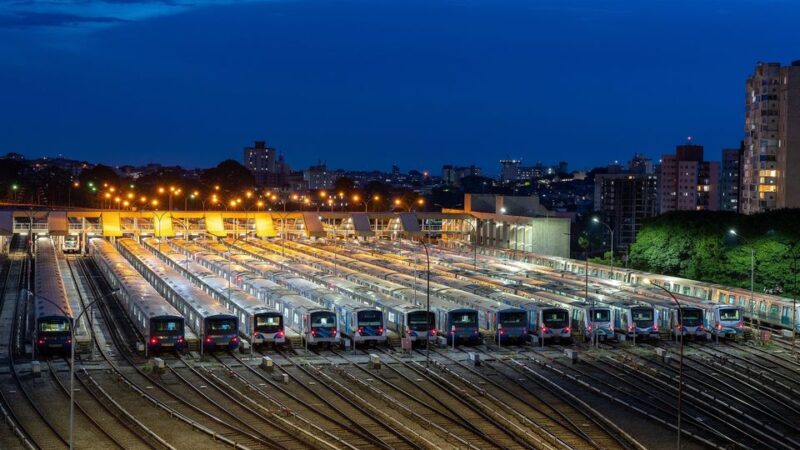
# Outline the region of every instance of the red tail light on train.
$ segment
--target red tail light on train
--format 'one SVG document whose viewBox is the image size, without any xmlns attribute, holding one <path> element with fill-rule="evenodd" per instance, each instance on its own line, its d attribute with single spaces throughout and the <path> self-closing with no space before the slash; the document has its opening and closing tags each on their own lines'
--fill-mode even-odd
<svg viewBox="0 0 800 450">
<path fill-rule="evenodd" d="M 150 341 L 150 345 L 157 345 L 159 342 L 158 338 L 156 337 L 151 337 Z"/>
<path fill-rule="evenodd" d="M 379 328 L 378 326 L 378 335 L 381 336 L 384 334 L 384 329 L 381 325 Z"/>
</svg>

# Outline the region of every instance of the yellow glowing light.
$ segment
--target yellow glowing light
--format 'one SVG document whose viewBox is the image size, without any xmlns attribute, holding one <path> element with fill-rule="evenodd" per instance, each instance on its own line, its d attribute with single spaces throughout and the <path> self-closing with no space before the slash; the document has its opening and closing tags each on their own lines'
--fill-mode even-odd
<svg viewBox="0 0 800 450">
<path fill-rule="evenodd" d="M 309 198 L 305 198 L 304 201 L 305 204 L 309 204 L 310 203 L 310 199 Z"/>
<path fill-rule="evenodd" d="M 111 187 L 110 186 L 109 191 L 113 193 L 114 191 L 115 193 L 115 187 Z"/>
<path fill-rule="evenodd" d="M 80 183 L 78 182 L 74 182 L 73 185 L 75 187 L 79 187 L 80 185 Z"/>
<path fill-rule="evenodd" d="M 127 198 L 130 199 L 134 198 L 134 194 L 129 192 L 127 195 Z"/>
<path fill-rule="evenodd" d="M 327 192 L 325 191 L 320 191 L 320 193 L 319 194 L 321 198 L 323 198 L 327 197 Z"/>
<path fill-rule="evenodd" d="M 236 200 L 231 200 L 230 202 L 230 206 L 233 207 L 235 207 L 237 204 Z"/>
<path fill-rule="evenodd" d="M 424 204 L 424 200 L 425 199 L 422 198 L 418 199 L 418 203 L 419 205 L 423 205 Z"/>
<path fill-rule="evenodd" d="M 141 202 L 146 202 L 147 200 L 148 199 L 144 196 L 141 196 L 140 199 Z"/>
<path fill-rule="evenodd" d="M 250 191 L 246 191 L 245 195 L 247 198 L 251 198 L 252 196 L 252 192 Z"/>
<path fill-rule="evenodd" d="M 292 197 L 293 200 L 297 200 L 299 198 L 297 194 L 293 194 Z"/>
<path fill-rule="evenodd" d="M 379 201 L 380 199 L 381 198 L 377 195 L 376 194 L 373 198 L 374 201 Z"/>
<path fill-rule="evenodd" d="M 159 187 L 158 190 L 158 192 L 163 194 L 165 191 L 166 190 L 162 187 Z"/>
<path fill-rule="evenodd" d="M 220 190 L 220 186 L 219 185 L 215 185 L 214 188 L 216 190 Z"/>
<path fill-rule="evenodd" d="M 152 201 L 152 205 L 154 206 L 158 206 L 159 202 L 157 199 L 153 199 Z"/>
<path fill-rule="evenodd" d="M 195 190 L 193 193 L 194 196 L 199 196 L 199 191 Z"/>
<path fill-rule="evenodd" d="M 111 196 L 111 194 L 107 192 L 106 194 L 105 192 L 105 198 L 110 198 Z"/>
<path fill-rule="evenodd" d="M 360 201 L 360 197 L 358 195 L 354 195 L 353 197 L 353 201 L 356 202 Z"/>
<path fill-rule="evenodd" d="M 123 200 L 123 205 L 126 207 L 128 207 L 130 203 L 128 202 L 130 201 L 125 200 L 124 202 Z"/>
<path fill-rule="evenodd" d="M 394 204 L 399 206 L 401 204 L 401 200 L 399 199 L 395 199 L 394 202 Z"/>
<path fill-rule="evenodd" d="M 258 201 L 257 204 L 258 207 L 263 207 L 264 205 L 263 201 Z"/>
</svg>

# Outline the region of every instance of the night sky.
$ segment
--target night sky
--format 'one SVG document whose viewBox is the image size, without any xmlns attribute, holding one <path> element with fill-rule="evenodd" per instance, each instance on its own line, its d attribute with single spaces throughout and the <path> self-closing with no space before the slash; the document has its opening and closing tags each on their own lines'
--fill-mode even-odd
<svg viewBox="0 0 800 450">
<path fill-rule="evenodd" d="M 706 145 L 707 158 L 719 159 L 721 147 L 736 147 L 742 136 L 744 81 L 758 60 L 788 63 L 800 57 L 800 2 L 791 0 L 616 1 L 382 0 L 233 2 L 227 1 L 0 1 L 0 153 L 15 151 L 31 156 L 59 155 L 114 164 L 157 162 L 195 167 L 210 166 L 226 158 L 241 159 L 241 148 L 259 138 L 283 151 L 294 169 L 322 160 L 335 168 L 390 170 L 390 164 L 439 172 L 442 163 L 478 164 L 490 175 L 498 172 L 498 158 L 521 157 L 525 163 L 569 161 L 574 169 L 628 160 L 634 151 L 657 157 L 692 135 L 697 143 Z"/>
</svg>

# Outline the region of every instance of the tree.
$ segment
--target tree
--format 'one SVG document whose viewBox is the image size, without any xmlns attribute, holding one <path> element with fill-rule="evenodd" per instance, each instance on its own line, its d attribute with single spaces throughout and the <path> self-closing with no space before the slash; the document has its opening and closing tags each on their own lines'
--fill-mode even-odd
<svg viewBox="0 0 800 450">
<path fill-rule="evenodd" d="M 229 159 L 223 161 L 213 168 L 207 169 L 202 173 L 201 178 L 202 183 L 206 186 L 212 186 L 219 185 L 221 189 L 222 193 L 229 195 L 237 195 L 246 190 L 253 187 L 254 183 L 254 178 L 252 174 L 248 169 L 238 162 L 234 160 Z"/>
</svg>

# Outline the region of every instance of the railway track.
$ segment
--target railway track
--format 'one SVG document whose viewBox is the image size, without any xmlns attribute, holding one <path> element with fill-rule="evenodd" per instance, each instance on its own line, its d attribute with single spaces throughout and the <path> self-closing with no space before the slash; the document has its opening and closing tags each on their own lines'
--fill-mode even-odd
<svg viewBox="0 0 800 450">
<path fill-rule="evenodd" d="M 328 403 L 334 407 L 342 416 L 347 417 L 356 422 L 371 434 L 378 437 L 388 448 L 409 449 L 420 449 L 428 447 L 427 443 L 417 438 L 417 432 L 406 434 L 402 423 L 396 424 L 392 422 L 392 418 L 387 416 L 383 410 L 366 401 L 362 397 L 326 376 L 320 369 L 290 356 L 285 351 L 278 351 L 280 355 L 291 364 L 285 366 L 276 366 L 279 370 L 320 398 L 326 398 Z"/>
<path fill-rule="evenodd" d="M 224 414 L 224 406 L 202 398 L 198 400 L 196 394 L 186 384 L 165 376 L 157 377 L 142 368 L 144 361 L 135 361 L 129 350 L 131 337 L 125 337 L 120 329 L 127 317 L 116 308 L 116 316 L 106 301 L 98 301 L 99 309 L 106 324 L 117 355 L 121 360 L 111 357 L 104 349 L 100 349 L 100 353 L 112 372 L 106 383 L 101 381 L 102 385 L 117 384 L 135 393 L 149 405 L 156 406 L 162 416 L 178 420 L 160 420 L 147 426 L 158 429 L 158 434 L 165 436 L 165 440 L 183 441 L 183 437 L 192 435 L 191 431 L 198 430 L 208 437 L 214 446 L 222 445 L 232 448 L 246 449 L 267 448 L 284 448 L 243 429 L 206 409 L 210 408 Z M 92 277 L 81 258 L 70 262 L 70 267 L 78 260 L 78 268 L 72 271 L 80 271 L 81 278 L 94 298 L 102 298 L 101 291 L 110 292 L 101 277 Z M 113 396 L 125 396 L 124 390 L 116 389 Z M 97 337 L 93 345 L 100 347 Z M 179 422 L 186 427 L 174 427 Z M 120 363 L 127 365 L 123 371 Z M 126 328 L 130 331 L 132 328 L 129 324 Z"/>
<path fill-rule="evenodd" d="M 503 357 L 482 352 L 489 357 L 482 362 L 480 371 L 442 351 L 437 351 L 437 355 L 448 360 L 466 376 L 477 377 L 482 384 L 492 386 L 498 396 L 497 401 L 503 404 L 514 405 L 516 409 L 528 411 L 537 427 L 545 429 L 561 442 L 570 447 L 580 447 L 589 446 L 599 449 L 622 448 L 634 448 L 610 427 L 597 421 L 594 414 L 577 409 L 560 398 L 556 399 L 549 391 L 544 392 L 540 389 L 533 389 L 528 385 L 519 382 L 519 378 L 509 374 L 509 369 L 501 370 L 496 366 L 491 365 L 491 361 Z M 556 403 L 560 408 L 553 408 Z"/>
<path fill-rule="evenodd" d="M 18 434 L 26 446 L 33 448 L 59 448 L 68 447 L 69 443 L 67 436 L 58 429 L 41 406 L 37 403 L 19 374 L 19 369 L 16 363 L 17 338 L 19 321 L 18 312 L 19 304 L 25 302 L 22 298 L 22 290 L 25 285 L 25 278 L 30 267 L 30 259 L 16 251 L 9 259 L 9 266 L 5 275 L 2 302 L 2 337 L 5 358 L 10 370 L 8 376 L 3 378 L 3 384 L 0 390 L 5 407 L 14 422 Z"/>
<path fill-rule="evenodd" d="M 282 407 L 285 411 L 302 416 L 306 420 L 313 420 L 314 428 L 321 427 L 328 433 L 335 435 L 334 441 L 340 441 L 347 446 L 357 448 L 365 448 L 371 446 L 383 448 L 390 448 L 387 444 L 367 430 L 345 416 L 338 417 L 330 413 L 334 409 L 330 404 L 325 404 L 329 409 L 321 408 L 317 403 L 323 398 L 313 396 L 313 391 L 300 390 L 308 395 L 295 393 L 286 388 L 280 383 L 271 378 L 231 352 L 227 355 L 235 362 L 228 361 L 219 355 L 214 356 L 229 373 L 235 373 L 237 378 L 250 390 L 256 392 L 261 396 L 267 395 L 267 385 L 271 388 L 269 392 L 269 400 Z M 244 370 L 236 370 L 239 366 Z"/>
</svg>

